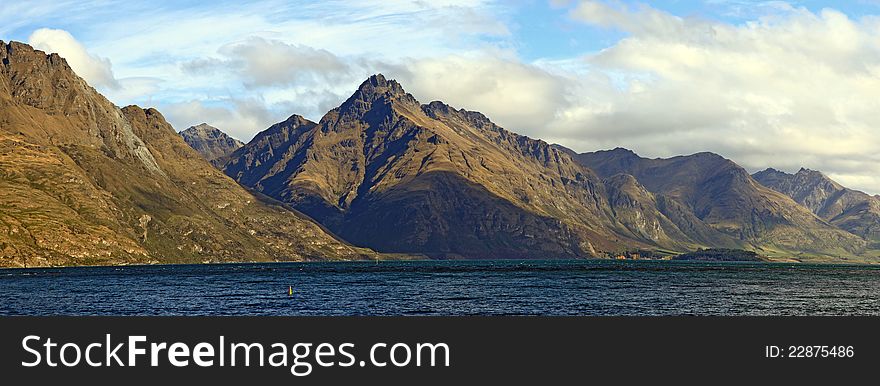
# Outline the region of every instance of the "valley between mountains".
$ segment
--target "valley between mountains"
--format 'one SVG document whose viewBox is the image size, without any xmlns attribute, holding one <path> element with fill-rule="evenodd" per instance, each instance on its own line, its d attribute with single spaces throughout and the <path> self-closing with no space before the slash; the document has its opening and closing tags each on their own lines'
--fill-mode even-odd
<svg viewBox="0 0 880 386">
<path fill-rule="evenodd" d="M 705 248 L 744 249 L 775 261 L 874 263 L 880 261 L 880 198 L 840 186 L 821 173 L 804 169 L 794 175 L 770 169 L 752 175 L 734 162 L 712 152 L 662 159 L 647 159 L 623 148 L 582 154 L 508 131 L 481 114 L 434 101 L 422 104 L 395 81 L 378 74 L 364 81 L 347 100 L 315 122 L 294 114 L 243 143 L 206 123 L 176 132 L 156 109 L 114 105 L 75 74 L 60 55 L 49 55 L 18 42 L 0 43 L 0 267 L 258 261 L 363 260 L 398 258 L 468 259 L 553 259 L 669 256 Z"/>
</svg>

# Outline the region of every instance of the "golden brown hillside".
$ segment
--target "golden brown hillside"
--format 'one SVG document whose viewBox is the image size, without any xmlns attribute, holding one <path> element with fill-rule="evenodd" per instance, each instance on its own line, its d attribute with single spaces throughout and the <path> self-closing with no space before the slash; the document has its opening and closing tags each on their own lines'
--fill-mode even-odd
<svg viewBox="0 0 880 386">
<path fill-rule="evenodd" d="M 263 196 L 250 193 L 210 165 L 191 149 L 156 110 L 130 106 L 120 110 L 73 73 L 63 58 L 43 53 L 19 42 L 0 43 L 0 230 L 0 266 L 26 266 L 288 260 L 323 259 L 356 259 L 375 256 L 374 252 L 342 243 L 306 217 Z"/>
<path fill-rule="evenodd" d="M 297 207 L 353 243 L 388 252 L 417 252 L 437 256 L 462 256 L 474 258 L 548 258 L 603 257 L 626 249 L 659 247 L 686 250 L 701 245 L 684 234 L 652 206 L 636 210 L 650 211 L 649 217 L 617 216 L 603 181 L 590 170 L 578 164 L 569 155 L 545 143 L 504 130 L 479 113 L 456 109 L 437 101 L 422 106 L 396 82 L 377 75 L 365 81 L 347 101 L 314 124 L 296 115 L 257 135 L 251 143 L 233 153 L 224 167 L 227 174 L 244 184 Z"/>
</svg>

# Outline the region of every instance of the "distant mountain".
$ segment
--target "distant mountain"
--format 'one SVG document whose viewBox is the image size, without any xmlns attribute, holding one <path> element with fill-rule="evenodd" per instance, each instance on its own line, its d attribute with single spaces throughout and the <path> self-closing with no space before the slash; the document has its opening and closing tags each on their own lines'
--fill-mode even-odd
<svg viewBox="0 0 880 386">
<path fill-rule="evenodd" d="M 128 106 L 120 110 L 73 73 L 65 60 L 56 54 L 47 55 L 24 44 L 0 42 L 0 217 L 0 266 L 31 266 L 232 261 L 252 261 L 373 258 L 376 253 L 341 242 L 306 217 L 262 195 L 251 193 L 211 166 L 176 133 L 157 110 Z"/>
<path fill-rule="evenodd" d="M 649 159 L 641 157 L 628 149 L 618 149 L 575 155 L 576 160 L 606 178 L 619 174 L 629 174 L 664 203 L 657 207 L 682 229 L 694 229 L 688 233 L 701 235 L 698 240 L 716 246 L 729 240 L 755 248 L 765 254 L 789 255 L 803 253 L 831 258 L 835 256 L 855 256 L 865 252 L 866 242 L 825 222 L 787 196 L 763 186 L 753 179 L 742 167 L 716 154 L 702 153 L 665 159 Z"/>
<path fill-rule="evenodd" d="M 418 252 L 437 257 L 508 258 L 588 257 L 596 254 L 597 243 L 607 248 L 616 237 L 598 222 L 608 221 L 608 205 L 601 180 L 545 143 L 519 136 L 497 127 L 481 114 L 454 109 L 439 102 L 421 105 L 396 82 L 377 75 L 367 79 L 349 99 L 315 123 L 296 115 L 266 130 L 231 155 L 223 170 L 242 184 L 297 207 L 350 242 L 388 252 Z"/>
<path fill-rule="evenodd" d="M 215 166 L 221 166 L 225 161 L 222 159 L 244 145 L 244 143 L 228 135 L 215 127 L 203 123 L 198 125 L 190 127 L 178 133 L 183 137 L 184 141 Z"/>
<path fill-rule="evenodd" d="M 664 256 L 707 248 L 748 249 L 769 259 L 811 261 L 876 261 L 878 198 L 847 189 L 812 171 L 792 175 L 769 170 L 752 176 L 731 161 L 709 152 L 666 159 L 646 159 L 624 148 L 584 154 L 506 131 L 480 113 L 455 108 L 438 101 L 422 104 L 395 81 L 378 74 L 369 78 L 347 100 L 315 123 L 295 114 L 267 129 L 242 146 L 215 128 L 201 124 L 177 134 L 157 110 L 132 106 L 117 108 L 73 73 L 65 60 L 20 43 L 0 44 L 0 266 L 21 266 L 380 258 L 379 252 L 427 255 L 436 258 L 572 258 L 626 256 L 633 252 Z"/>
<path fill-rule="evenodd" d="M 422 105 L 396 82 L 377 74 L 365 81 L 349 99 L 315 123 L 295 115 L 257 135 L 252 141 L 229 156 L 222 170 L 244 185 L 296 207 L 352 243 L 385 252 L 423 253 L 435 257 L 499 258 L 602 257 L 638 249 L 689 251 L 701 248 L 754 248 L 771 257 L 798 254 L 803 258 L 832 260 L 837 256 L 852 257 L 864 251 L 866 242 L 825 222 L 784 195 L 760 185 L 735 163 L 709 153 L 666 160 L 648 160 L 624 149 L 579 155 L 567 149 L 512 133 L 500 127 L 478 112 L 456 109 L 438 101 Z"/>
<path fill-rule="evenodd" d="M 547 143 L 512 133 L 498 126 L 480 113 L 451 107 L 438 101 L 422 105 L 396 82 L 377 75 L 367 79 L 349 99 L 315 123 L 295 115 L 257 135 L 249 144 L 233 153 L 224 167 L 226 173 L 245 185 L 297 207 L 350 242 L 388 252 L 416 252 L 438 257 L 503 258 L 601 257 L 624 250 L 644 247 L 686 249 L 699 245 L 679 231 L 661 214 L 642 217 L 639 202 L 651 209 L 653 197 L 640 195 L 639 187 L 624 183 L 614 186 L 615 201 L 610 201 L 605 181 Z"/>
<path fill-rule="evenodd" d="M 809 209 L 815 214 L 840 228 L 874 242 L 880 241 L 880 198 L 858 191 L 846 188 L 829 178 L 821 172 L 802 168 L 796 174 L 790 174 L 770 168 L 753 174 L 754 178 L 763 185 L 788 196 Z"/>
</svg>

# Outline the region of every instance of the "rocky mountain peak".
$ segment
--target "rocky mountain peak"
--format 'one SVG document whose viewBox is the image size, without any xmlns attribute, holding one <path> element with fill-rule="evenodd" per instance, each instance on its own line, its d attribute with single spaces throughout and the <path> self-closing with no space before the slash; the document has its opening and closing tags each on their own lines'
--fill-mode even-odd
<svg viewBox="0 0 880 386">
<path fill-rule="evenodd" d="M 355 94 L 360 94 L 367 99 L 379 99 L 383 98 L 390 99 L 395 99 L 407 95 L 406 91 L 403 88 L 396 80 L 390 79 L 386 79 L 384 75 L 380 74 L 375 74 L 366 79 L 358 88 Z"/>
<path fill-rule="evenodd" d="M 590 153 L 577 154 L 574 157 L 578 162 L 587 166 L 601 176 L 608 177 L 629 169 L 629 167 L 640 162 L 644 159 L 631 150 L 619 147 L 609 150 L 602 150 Z"/>
<path fill-rule="evenodd" d="M 803 174 L 808 175 L 816 173 L 818 173 L 818 172 L 807 168 L 801 167 L 796 174 Z"/>
<path fill-rule="evenodd" d="M 760 174 L 773 175 L 784 176 L 789 175 L 789 174 L 771 167 L 772 168 L 767 168 L 763 170 L 756 173 L 755 172 L 756 175 Z"/>
<path fill-rule="evenodd" d="M 761 184 L 772 189 L 778 190 L 774 188 L 780 186 L 783 184 L 787 184 L 794 176 L 794 175 L 772 168 L 768 168 L 766 169 L 755 173 L 751 176 Z"/>
<path fill-rule="evenodd" d="M 77 108 L 68 102 L 72 99 L 77 99 L 96 92 L 76 75 L 65 59 L 57 54 L 47 54 L 26 44 L 14 41 L 7 43 L 0 42 L 0 71 L 9 83 L 5 85 L 4 89 L 8 90 L 12 97 L 35 108 L 44 109 L 52 109 L 56 112 L 66 109 Z"/>
<path fill-rule="evenodd" d="M 226 137 L 226 134 L 217 128 L 209 125 L 206 123 L 202 123 L 197 125 L 192 126 L 178 133 L 185 138 L 190 137 L 197 137 L 207 139 L 211 138 L 212 139 Z"/>
<path fill-rule="evenodd" d="M 803 184 L 813 184 L 825 186 L 828 190 L 840 190 L 844 188 L 821 172 L 803 167 L 793 176 L 796 183 Z"/>
<path fill-rule="evenodd" d="M 616 148 L 607 151 L 618 156 L 625 157 L 640 157 L 635 152 L 629 149 L 621 147 L 616 147 Z"/>
<path fill-rule="evenodd" d="M 20 59 L 30 59 L 27 61 L 45 61 L 49 63 L 65 67 L 70 68 L 65 59 L 55 53 L 47 54 L 43 51 L 37 50 L 27 44 L 15 41 L 5 42 L 0 39 L 0 47 L 3 47 L 0 51 L 0 57 L 4 65 L 8 65 L 11 57 L 16 57 Z"/>
<path fill-rule="evenodd" d="M 219 132 L 219 130 L 215 127 L 211 126 L 204 122 L 197 125 L 192 126 L 184 131 L 198 132 L 211 133 L 215 132 Z"/>
<path fill-rule="evenodd" d="M 98 148 L 118 160 L 140 164 L 150 172 L 159 175 L 164 175 L 150 151 L 125 118 L 121 109 L 113 104 L 89 85 L 72 70 L 65 59 L 56 54 L 47 54 L 26 44 L 14 41 L 0 44 L 0 49 L 3 53 L 0 68 L 0 90 L 13 103 L 26 105 L 39 110 L 61 122 L 60 124 L 41 125 L 41 131 L 24 130 L 20 132 L 29 135 L 32 140 L 63 146 L 84 146 Z"/>
<path fill-rule="evenodd" d="M 256 143 L 261 141 L 266 138 L 280 135 L 286 137 L 287 137 L 301 131 L 310 129 L 316 126 L 317 124 L 298 114 L 293 114 L 283 121 L 275 124 L 271 126 L 267 129 L 257 134 L 251 142 Z"/>
<path fill-rule="evenodd" d="M 788 191 L 792 189 L 804 189 L 810 186 L 812 190 L 817 187 L 828 190 L 839 190 L 843 188 L 828 177 L 822 172 L 803 167 L 801 167 L 796 173 L 792 174 L 772 168 L 768 168 L 753 174 L 754 178 L 761 183 L 766 186 L 776 189 L 778 188 L 784 191 Z"/>
<path fill-rule="evenodd" d="M 221 130 L 206 123 L 202 123 L 185 129 L 179 133 L 183 138 L 185 142 L 209 161 L 216 166 L 220 165 L 220 160 L 245 145 L 244 143 L 236 139 L 229 136 Z"/>
<path fill-rule="evenodd" d="M 801 167 L 795 176 L 801 178 L 805 178 L 821 180 L 830 180 L 825 174 L 819 171 L 814 170 L 802 167 Z"/>
<path fill-rule="evenodd" d="M 315 123 L 304 117 L 298 114 L 293 114 L 281 123 L 283 125 L 293 127 L 306 126 L 310 126 L 315 124 Z"/>
<path fill-rule="evenodd" d="M 386 88 L 393 91 L 397 93 L 405 93 L 402 87 L 396 80 L 392 79 L 387 79 L 383 74 L 379 73 L 371 76 L 360 85 L 359 90 L 365 90 L 370 88 L 377 89 Z"/>
<path fill-rule="evenodd" d="M 880 240 L 880 232 L 875 225 L 880 219 L 880 204 L 876 201 L 877 197 L 858 191 L 846 188 L 819 171 L 804 168 L 800 168 L 796 174 L 790 174 L 769 169 L 754 174 L 755 179 L 765 186 L 791 197 L 795 201 L 809 209 L 818 216 L 838 227 L 868 240 Z"/>
<path fill-rule="evenodd" d="M 361 84 L 353 95 L 340 106 L 339 111 L 343 114 L 352 114 L 358 116 L 362 116 L 367 112 L 373 110 L 374 106 L 380 107 L 380 111 L 389 111 L 392 104 L 400 103 L 409 106 L 419 106 L 418 101 L 410 94 L 408 94 L 398 82 L 392 79 L 386 79 L 384 75 L 380 74 L 376 74 L 371 76 Z"/>
</svg>

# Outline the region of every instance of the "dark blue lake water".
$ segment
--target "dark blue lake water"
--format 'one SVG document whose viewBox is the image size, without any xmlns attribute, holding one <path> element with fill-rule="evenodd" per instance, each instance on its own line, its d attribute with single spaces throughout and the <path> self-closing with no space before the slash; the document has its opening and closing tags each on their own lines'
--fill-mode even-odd
<svg viewBox="0 0 880 386">
<path fill-rule="evenodd" d="M 876 315 L 880 314 L 880 267 L 832 265 L 593 260 L 589 261 L 439 261 L 360 263 L 293 263 L 65 268 L 0 270 L 0 315 L 421 315 Z"/>
</svg>

